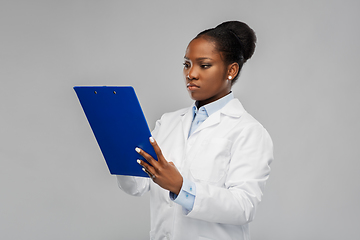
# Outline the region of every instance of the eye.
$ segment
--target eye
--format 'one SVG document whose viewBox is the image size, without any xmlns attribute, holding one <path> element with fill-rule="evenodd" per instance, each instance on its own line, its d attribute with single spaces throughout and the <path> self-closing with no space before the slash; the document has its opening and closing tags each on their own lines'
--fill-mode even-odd
<svg viewBox="0 0 360 240">
<path fill-rule="evenodd" d="M 188 69 L 190 67 L 190 63 L 186 62 L 184 62 L 183 65 L 184 65 L 184 69 Z"/>
<path fill-rule="evenodd" d="M 203 64 L 202 63 L 201 68 L 206 69 L 210 68 L 212 65 L 210 64 Z"/>
</svg>

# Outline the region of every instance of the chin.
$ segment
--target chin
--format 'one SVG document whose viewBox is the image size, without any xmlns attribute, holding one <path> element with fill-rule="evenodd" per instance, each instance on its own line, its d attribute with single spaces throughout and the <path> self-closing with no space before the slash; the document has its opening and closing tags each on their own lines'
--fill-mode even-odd
<svg viewBox="0 0 360 240">
<path fill-rule="evenodd" d="M 193 94 L 189 93 L 191 99 L 195 101 L 201 101 L 204 100 L 200 98 L 192 95 Z"/>
</svg>

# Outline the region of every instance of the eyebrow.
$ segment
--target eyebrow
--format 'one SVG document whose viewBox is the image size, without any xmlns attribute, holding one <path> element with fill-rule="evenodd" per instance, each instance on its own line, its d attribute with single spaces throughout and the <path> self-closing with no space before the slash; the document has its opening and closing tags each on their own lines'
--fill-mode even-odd
<svg viewBox="0 0 360 240">
<path fill-rule="evenodd" d="M 212 60 L 212 58 L 204 57 L 200 57 L 202 58 L 197 58 L 196 61 L 205 60 Z M 184 59 L 189 60 L 185 55 L 184 58 Z"/>
</svg>

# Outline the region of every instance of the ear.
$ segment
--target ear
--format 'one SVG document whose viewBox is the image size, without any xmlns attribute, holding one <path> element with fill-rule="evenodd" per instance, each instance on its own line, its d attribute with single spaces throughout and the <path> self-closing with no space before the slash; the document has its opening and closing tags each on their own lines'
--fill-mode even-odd
<svg viewBox="0 0 360 240">
<path fill-rule="evenodd" d="M 238 63 L 235 62 L 233 63 L 228 66 L 227 77 L 229 80 L 233 80 L 237 75 L 239 71 L 239 67 Z"/>
</svg>

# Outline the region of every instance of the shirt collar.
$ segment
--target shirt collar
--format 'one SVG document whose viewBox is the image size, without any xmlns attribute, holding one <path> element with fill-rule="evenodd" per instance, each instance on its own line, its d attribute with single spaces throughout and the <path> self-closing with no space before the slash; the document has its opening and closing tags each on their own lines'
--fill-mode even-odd
<svg viewBox="0 0 360 240">
<path fill-rule="evenodd" d="M 232 92 L 230 92 L 230 93 L 223 97 L 215 101 L 205 105 L 197 109 L 197 102 L 194 104 L 192 113 L 194 117 L 195 115 L 199 110 L 204 109 L 208 117 L 209 116 L 211 115 L 222 108 L 229 102 L 233 99 L 234 99 L 234 96 Z"/>
</svg>

